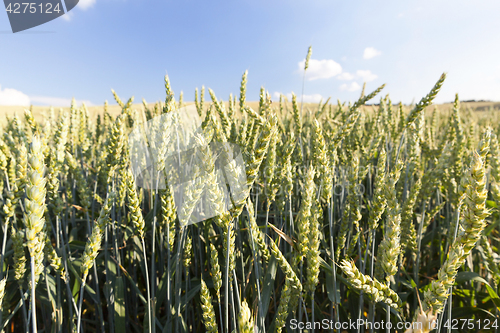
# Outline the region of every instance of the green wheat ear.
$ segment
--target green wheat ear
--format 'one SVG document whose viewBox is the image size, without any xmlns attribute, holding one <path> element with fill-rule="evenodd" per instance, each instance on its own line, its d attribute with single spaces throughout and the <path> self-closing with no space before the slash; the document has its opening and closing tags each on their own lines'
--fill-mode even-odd
<svg viewBox="0 0 500 333">
<path fill-rule="evenodd" d="M 260 254 L 265 261 L 268 262 L 270 258 L 270 254 L 265 241 L 263 233 L 259 229 L 255 219 L 255 214 L 253 204 L 249 198 L 246 205 L 248 212 L 248 221 L 249 229 L 251 229 L 251 234 L 253 238 L 259 249 Z"/>
<path fill-rule="evenodd" d="M 220 290 L 222 286 L 222 275 L 219 263 L 218 255 L 218 251 L 212 243 L 210 243 L 210 258 L 211 270 L 212 278 L 218 301 L 220 302 L 221 297 L 220 296 Z"/>
<path fill-rule="evenodd" d="M 311 210 L 311 222 L 309 226 L 308 245 L 308 251 L 306 256 L 307 260 L 307 269 L 306 273 L 307 279 L 305 288 L 312 296 L 313 301 L 314 299 L 314 293 L 319 282 L 320 266 L 320 237 L 321 231 L 320 220 L 323 214 L 323 211 L 318 200 L 315 201 Z"/>
<path fill-rule="evenodd" d="M 5 294 L 7 278 L 7 276 L 0 280 L 0 308 L 4 309 L 2 305 Z"/>
<path fill-rule="evenodd" d="M 215 317 L 215 312 L 213 308 L 211 296 L 209 291 L 203 279 L 201 279 L 201 291 L 200 296 L 201 302 L 201 306 L 203 313 L 203 319 L 207 332 L 214 333 L 218 332 L 218 328 L 217 323 Z"/>
<path fill-rule="evenodd" d="M 25 251 L 23 241 L 24 235 L 23 231 L 19 230 L 18 229 L 17 233 L 13 227 L 11 230 L 11 238 L 13 243 L 14 255 L 14 271 L 15 275 L 14 276 L 20 285 L 22 285 L 25 277 L 26 267 L 26 262 Z"/>
<path fill-rule="evenodd" d="M 485 218 L 489 215 L 490 211 L 485 206 L 487 193 L 486 186 L 486 179 L 484 163 L 479 153 L 474 150 L 472 158 L 472 164 L 468 172 L 462 179 L 465 207 L 458 231 L 458 235 L 452 244 L 446 260 L 438 272 L 438 279 L 432 282 L 424 295 L 424 304 L 430 312 L 434 314 L 442 311 L 444 303 L 449 295 L 449 289 L 453 286 L 458 269 L 460 268 L 469 254 L 481 237 L 481 234 L 486 225 Z"/>
<path fill-rule="evenodd" d="M 99 216 L 97 220 L 93 226 L 91 235 L 85 246 L 85 249 L 82 255 L 81 260 L 82 264 L 80 269 L 83 276 L 84 281 L 93 265 L 101 246 L 102 239 L 105 227 L 108 222 L 109 216 L 113 203 L 115 197 L 115 193 L 110 193 L 106 199 L 101 209 Z"/>
<path fill-rule="evenodd" d="M 290 280 L 286 279 L 283 287 L 281 291 L 280 304 L 279 302 L 278 311 L 276 315 L 275 323 L 277 332 L 282 332 L 282 328 L 284 327 L 289 311 L 289 304 L 291 297 L 291 284 Z"/>
<path fill-rule="evenodd" d="M 309 250 L 310 221 L 314 218 L 312 212 L 312 207 L 315 194 L 315 188 L 314 179 L 315 171 L 312 166 L 308 171 L 305 182 L 305 191 L 299 212 L 297 224 L 298 226 L 298 234 L 299 250 L 300 260 L 306 256 Z"/>
<path fill-rule="evenodd" d="M 44 176 L 45 171 L 44 158 L 42 151 L 41 142 L 37 137 L 33 137 L 28 155 L 28 165 L 26 191 L 25 208 L 26 213 L 24 218 L 25 232 L 27 240 L 27 245 L 30 255 L 35 264 L 35 282 L 37 282 L 39 277 L 43 270 L 43 251 L 45 244 L 45 220 L 44 216 L 46 190 L 45 188 L 47 180 Z"/>
<path fill-rule="evenodd" d="M 241 333 L 253 333 L 254 331 L 254 323 L 252 315 L 247 303 L 244 299 L 241 305 L 241 309 L 239 314 L 238 319 L 239 328 Z"/>
<path fill-rule="evenodd" d="M 387 286 L 381 283 L 376 279 L 364 274 L 360 273 L 353 261 L 343 260 L 341 261 L 341 268 L 345 275 L 346 275 L 349 282 L 352 287 L 367 294 L 375 302 L 383 302 L 396 309 L 401 309 L 402 303 L 397 293 L 396 293 Z"/>
<path fill-rule="evenodd" d="M 443 73 L 439 79 L 429 93 L 419 101 L 415 107 L 411 111 L 406 120 L 406 127 L 408 127 L 418 118 L 425 108 L 431 104 L 434 99 L 441 88 L 446 78 L 446 73 Z"/>
<path fill-rule="evenodd" d="M 387 217 L 385 227 L 385 234 L 378 251 L 377 258 L 386 275 L 387 282 L 389 282 L 391 276 L 395 275 L 397 273 L 398 269 L 397 261 L 401 250 L 400 240 L 401 234 L 401 210 L 396 196 L 396 184 L 400 175 L 400 169 L 396 166 L 395 172 L 387 179 L 385 191 L 385 195 L 387 199 Z"/>
<path fill-rule="evenodd" d="M 144 232 L 145 224 L 144 220 L 140 206 L 139 200 L 136 189 L 135 180 L 130 170 L 127 171 L 126 178 L 126 182 L 128 198 L 128 202 L 130 211 L 131 220 L 139 235 L 141 239 L 144 237 Z"/>
<path fill-rule="evenodd" d="M 309 66 L 309 62 L 312 54 L 312 46 L 309 46 L 307 56 L 306 56 L 304 69 L 305 71 L 307 70 Z"/>
</svg>

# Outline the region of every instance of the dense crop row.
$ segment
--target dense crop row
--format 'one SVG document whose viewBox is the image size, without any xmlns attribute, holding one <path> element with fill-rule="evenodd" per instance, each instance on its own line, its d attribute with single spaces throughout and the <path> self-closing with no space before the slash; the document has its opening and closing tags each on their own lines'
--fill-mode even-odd
<svg viewBox="0 0 500 333">
<path fill-rule="evenodd" d="M 2 197 L 2 268 L 0 272 L 1 322 L 6 332 L 26 332 L 37 329 L 46 332 L 255 332 L 279 332 L 291 318 L 301 322 L 367 320 L 371 322 L 428 322 L 437 319 L 444 333 L 449 318 L 463 318 L 492 324 L 482 331 L 495 331 L 494 322 L 499 313 L 499 246 L 500 158 L 498 117 L 492 113 L 480 114 L 460 108 L 458 96 L 451 111 L 428 108 L 444 81 L 444 74 L 426 97 L 413 106 L 394 105 L 387 95 L 375 107 L 362 106 L 382 91 L 382 87 L 350 104 L 319 103 L 318 107 L 301 109 L 295 98 L 271 102 L 269 94 L 262 90 L 258 109 L 252 110 L 245 100 L 246 72 L 242 80 L 240 96 L 223 103 L 210 91 L 212 103 L 204 102 L 204 91 L 196 92 L 196 111 L 203 122 L 191 144 L 198 148 L 204 182 L 195 177 L 184 184 L 183 207 L 176 207 L 171 168 L 159 159 L 155 170 L 170 186 L 146 186 L 130 168 L 134 158 L 128 134 L 160 116 L 187 113 L 182 101 L 176 102 L 166 77 L 166 101 L 137 111 L 114 95 L 123 112 L 114 118 L 106 110 L 93 122 L 85 107 L 72 106 L 69 113 L 52 111 L 38 123 L 28 109 L 23 118 L 9 117 L 0 142 L 0 161 Z M 217 158 L 209 148 L 211 143 L 221 143 L 223 157 L 228 143 L 240 148 L 244 165 L 230 165 L 225 179 L 215 172 Z M 175 140 L 161 122 L 154 135 L 160 140 L 147 143 L 157 156 L 168 156 L 169 140 Z M 204 190 L 207 204 L 217 215 L 197 223 L 187 223 Z M 238 178 L 238 173 L 244 174 L 242 190 L 226 205 L 221 184 L 232 184 L 231 177 Z"/>
</svg>

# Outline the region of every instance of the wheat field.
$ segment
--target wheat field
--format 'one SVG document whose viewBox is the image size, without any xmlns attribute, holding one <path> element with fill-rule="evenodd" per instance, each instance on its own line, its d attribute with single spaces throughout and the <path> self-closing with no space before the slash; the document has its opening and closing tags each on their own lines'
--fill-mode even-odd
<svg viewBox="0 0 500 333">
<path fill-rule="evenodd" d="M 324 101 L 318 104 L 300 104 L 300 96 L 272 101 L 268 92 L 261 88 L 259 103 L 246 102 L 246 71 L 242 78 L 240 94 L 223 101 L 210 91 L 210 103 L 203 89 L 197 90 L 194 104 L 176 100 L 167 76 L 165 102 L 133 104 L 133 97 L 124 103 L 115 93 L 116 106 L 89 107 L 73 105 L 64 109 L 33 108 L 5 118 L 0 143 L 0 184 L 2 188 L 1 261 L 0 280 L 1 328 L 6 332 L 298 332 L 303 328 L 309 332 L 430 332 L 498 332 L 500 266 L 499 239 L 500 176 L 499 111 L 493 108 L 479 112 L 458 101 L 436 108 L 431 103 L 445 82 L 445 73 L 417 104 L 406 106 L 392 101 L 383 86 L 363 94 L 353 103 Z M 183 198 L 176 198 L 172 166 L 159 157 L 154 180 L 165 179 L 165 186 L 147 186 L 132 170 L 136 156 L 129 137 L 136 128 L 150 129 L 159 140 L 146 142 L 145 148 L 164 158 L 173 140 L 166 127 L 146 127 L 151 121 L 185 113 L 190 105 L 202 122 L 189 143 L 201 161 L 193 177 L 183 183 Z M 201 201 L 214 212 L 213 216 L 189 223 Z M 229 143 L 241 153 L 241 165 L 230 158 Z M 216 171 L 220 159 L 229 159 L 223 177 Z M 341 322 L 364 320 L 363 326 L 343 328 Z M 236 181 L 243 185 L 237 196 L 232 189 Z M 223 191 L 232 188 L 230 203 Z M 217 142 L 223 151 L 209 150 Z M 385 322 L 385 328 L 367 324 Z"/>
</svg>

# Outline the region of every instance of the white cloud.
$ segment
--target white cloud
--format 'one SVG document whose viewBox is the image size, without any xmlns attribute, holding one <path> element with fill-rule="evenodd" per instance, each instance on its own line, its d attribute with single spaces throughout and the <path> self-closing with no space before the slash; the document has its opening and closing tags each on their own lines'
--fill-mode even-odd
<svg viewBox="0 0 500 333">
<path fill-rule="evenodd" d="M 31 96 L 31 100 L 34 105 L 54 106 L 63 107 L 69 107 L 71 104 L 71 99 L 65 98 L 52 97 L 44 96 Z M 85 100 L 75 100 L 76 104 L 79 105 L 83 103 L 84 103 L 88 106 L 90 106 L 94 105 L 91 101 Z"/>
<path fill-rule="evenodd" d="M 341 85 L 340 88 L 341 91 L 346 91 L 353 92 L 358 90 L 362 87 L 358 84 L 359 83 L 353 82 L 349 84 L 346 83 Z"/>
<path fill-rule="evenodd" d="M 359 77 L 365 82 L 369 82 L 374 80 L 378 78 L 378 76 L 377 75 L 372 73 L 370 70 L 357 70 L 356 74 Z"/>
<path fill-rule="evenodd" d="M 24 106 L 29 106 L 30 104 L 30 100 L 29 96 L 17 90 L 9 88 L 6 88 L 2 90 L 0 85 L 0 105 Z"/>
<path fill-rule="evenodd" d="M 333 60 L 329 59 L 322 60 L 310 59 L 308 68 L 306 72 L 306 78 L 311 81 L 318 79 L 327 79 L 338 75 L 342 72 L 342 68 L 340 64 L 339 64 Z M 305 60 L 298 63 L 299 71 L 303 72 L 305 64 Z"/>
<path fill-rule="evenodd" d="M 381 55 L 381 51 L 374 49 L 376 48 L 370 47 L 366 47 L 364 51 L 363 56 L 364 59 L 370 59 L 375 57 Z"/>
<path fill-rule="evenodd" d="M 309 95 L 304 95 L 303 98 L 303 102 L 306 103 L 319 103 L 322 99 L 324 102 L 325 98 L 320 94 L 313 94 Z M 280 96 L 280 92 L 274 92 L 273 95 L 274 99 L 278 101 Z M 292 97 L 292 93 L 287 93 L 286 96 L 289 101 L 291 101 Z M 297 95 L 297 100 L 300 104 L 301 97 L 300 95 Z"/>
<path fill-rule="evenodd" d="M 80 9 L 85 11 L 90 8 L 93 7 L 96 2 L 96 0 L 79 0 L 78 4 L 76 7 Z M 67 12 L 66 14 L 62 16 L 64 20 L 68 22 L 72 21 L 75 11 L 70 11 L 72 12 Z"/>
<path fill-rule="evenodd" d="M 66 14 L 61 17 L 64 19 L 64 20 L 69 22 L 69 20 L 70 22 L 73 16 L 73 12 L 67 12 Z"/>
<path fill-rule="evenodd" d="M 67 98 L 52 97 L 46 96 L 29 96 L 22 92 L 14 89 L 8 88 L 2 90 L 0 85 L 0 105 L 19 106 L 28 106 L 32 104 L 35 105 L 47 106 L 68 107 L 71 105 L 71 99 Z M 88 106 L 92 106 L 94 105 L 91 101 L 87 100 L 75 100 L 76 104 L 80 106 L 83 102 Z"/>
<path fill-rule="evenodd" d="M 344 72 L 340 74 L 337 78 L 340 80 L 345 80 L 349 81 L 355 79 L 355 76 L 354 75 L 347 72 Z"/>
<path fill-rule="evenodd" d="M 79 0 L 77 8 L 78 7 L 79 9 L 86 10 L 91 7 L 95 4 L 96 0 Z"/>
</svg>

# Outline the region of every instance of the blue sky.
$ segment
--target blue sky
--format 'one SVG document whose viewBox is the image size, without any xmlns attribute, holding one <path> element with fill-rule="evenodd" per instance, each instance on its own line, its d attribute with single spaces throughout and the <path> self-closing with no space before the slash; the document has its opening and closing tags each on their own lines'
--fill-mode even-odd
<svg viewBox="0 0 500 333">
<path fill-rule="evenodd" d="M 356 99 L 365 80 L 369 91 L 383 83 L 387 84 L 383 94 L 389 93 L 393 101 L 408 103 L 419 99 L 428 92 L 443 71 L 448 72 L 448 78 L 436 102 L 451 101 L 457 91 L 462 99 L 486 99 L 500 101 L 500 5 L 500 1 L 407 1 L 257 0 L 206 1 L 180 0 L 80 0 L 79 5 L 67 15 L 25 32 L 11 34 L 6 12 L 0 12 L 0 104 L 25 104 L 66 106 L 72 97 L 94 105 L 113 100 L 111 89 L 115 90 L 124 100 L 133 95 L 138 102 L 143 98 L 150 102 L 164 99 L 163 76 L 168 73 L 177 98 L 182 89 L 186 101 L 193 100 L 195 87 L 212 88 L 218 97 L 227 100 L 230 93 L 237 94 L 242 73 L 248 69 L 248 100 L 258 100 L 260 86 L 264 86 L 273 95 L 295 93 L 300 94 L 302 87 L 302 64 L 310 44 L 313 48 L 312 59 L 306 78 L 305 101 L 312 101 L 329 97 L 343 101 Z"/>
</svg>

